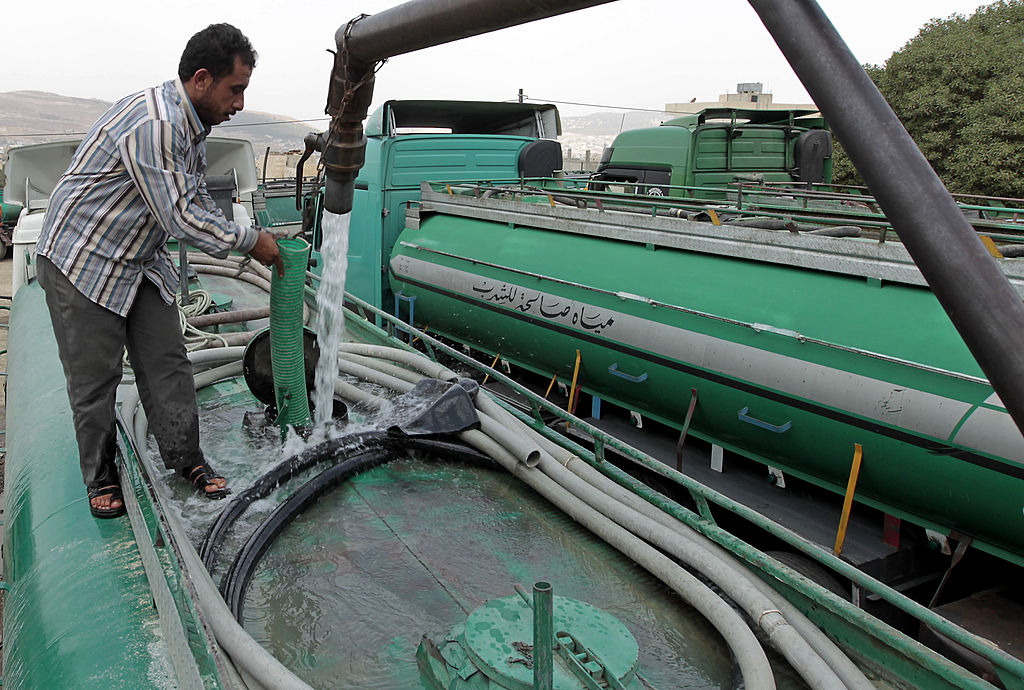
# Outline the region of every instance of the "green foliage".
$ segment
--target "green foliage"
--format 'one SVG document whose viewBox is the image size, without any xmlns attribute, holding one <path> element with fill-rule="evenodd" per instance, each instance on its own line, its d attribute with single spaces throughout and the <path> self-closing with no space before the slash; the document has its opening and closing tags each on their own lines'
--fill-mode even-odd
<svg viewBox="0 0 1024 690">
<path fill-rule="evenodd" d="M 1024 0 L 1001 0 L 981 8 L 969 18 L 958 14 L 928 22 L 906 45 L 891 56 L 883 68 L 868 68 L 871 76 L 950 191 L 985 195 L 1024 197 L 1024 9 Z M 848 176 L 851 172 L 842 166 L 841 173 Z"/>
</svg>

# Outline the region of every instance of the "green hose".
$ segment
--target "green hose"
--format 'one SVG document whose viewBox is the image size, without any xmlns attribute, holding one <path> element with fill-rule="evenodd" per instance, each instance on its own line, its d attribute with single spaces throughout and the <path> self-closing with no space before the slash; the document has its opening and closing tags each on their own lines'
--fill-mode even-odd
<svg viewBox="0 0 1024 690">
<path fill-rule="evenodd" d="M 270 322 L 271 359 L 279 424 L 284 435 L 289 425 L 298 428 L 312 426 L 305 375 L 303 331 L 303 301 L 305 274 L 307 268 L 310 245 L 300 238 L 287 238 L 277 240 L 284 266 L 284 277 L 279 276 L 275 270 L 271 278 Z"/>
</svg>

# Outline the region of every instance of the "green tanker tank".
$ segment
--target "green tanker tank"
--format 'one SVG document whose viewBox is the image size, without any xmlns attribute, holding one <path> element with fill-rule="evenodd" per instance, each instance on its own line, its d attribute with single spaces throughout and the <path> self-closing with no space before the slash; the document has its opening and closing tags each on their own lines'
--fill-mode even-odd
<svg viewBox="0 0 1024 690">
<path fill-rule="evenodd" d="M 975 546 L 1024 565 L 1024 444 L 1012 421 L 905 250 L 900 244 L 783 233 L 670 218 L 670 206 L 654 204 L 627 212 L 593 208 L 601 195 L 553 189 L 547 193 L 478 184 L 424 186 L 421 206 L 399 238 L 389 266 L 393 290 L 415 306 L 415 322 L 544 375 L 571 379 L 578 350 L 583 390 L 681 429 L 695 399 L 689 433 L 841 494 L 845 492 L 856 444 L 864 450 L 856 499 L 943 534 L 956 531 L 973 537 Z M 1024 266 L 1003 259 L 1003 267 L 1023 294 Z"/>
<path fill-rule="evenodd" d="M 21 212 L 23 208 L 22 204 L 3 201 L 3 189 L 0 187 L 0 258 L 6 257 L 7 249 L 11 244 L 13 231 L 18 221 Z"/>
</svg>

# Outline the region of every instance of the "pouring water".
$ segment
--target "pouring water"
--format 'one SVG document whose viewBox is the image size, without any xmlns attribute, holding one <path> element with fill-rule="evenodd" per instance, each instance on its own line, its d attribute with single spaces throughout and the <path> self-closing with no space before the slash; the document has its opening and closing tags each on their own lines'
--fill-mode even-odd
<svg viewBox="0 0 1024 690">
<path fill-rule="evenodd" d="M 330 424 L 335 381 L 338 375 L 338 350 L 342 341 L 345 325 L 343 309 L 345 281 L 347 272 L 350 214 L 335 214 L 325 210 L 322 219 L 323 240 L 321 251 L 323 265 L 322 276 L 317 293 L 317 315 L 315 328 L 321 353 L 315 374 L 314 397 L 314 428 L 325 429 Z"/>
</svg>

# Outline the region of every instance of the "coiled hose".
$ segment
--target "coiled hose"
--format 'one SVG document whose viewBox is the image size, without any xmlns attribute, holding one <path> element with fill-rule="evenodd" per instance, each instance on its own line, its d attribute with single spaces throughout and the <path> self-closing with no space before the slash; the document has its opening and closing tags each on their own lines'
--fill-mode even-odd
<svg viewBox="0 0 1024 690">
<path fill-rule="evenodd" d="M 199 549 L 199 554 L 207 570 L 212 573 L 215 569 L 218 553 L 233 524 L 242 516 L 252 503 L 263 498 L 296 475 L 316 465 L 336 462 L 353 449 L 373 443 L 379 444 L 387 433 L 380 431 L 373 431 L 325 441 L 300 453 L 287 458 L 236 495 L 210 526 Z"/>
<path fill-rule="evenodd" d="M 391 436 L 378 439 L 379 444 L 348 456 L 342 455 L 339 462 L 325 470 L 299 488 L 273 511 L 249 537 L 236 556 L 221 585 L 221 591 L 236 620 L 242 621 L 245 593 L 257 563 L 276 538 L 296 517 L 327 492 L 356 475 L 404 456 L 404 451 L 416 450 L 429 453 L 428 457 L 439 455 L 451 459 L 497 468 L 496 463 L 487 456 L 468 449 L 464 445 L 445 442 L 440 440 Z"/>
</svg>

